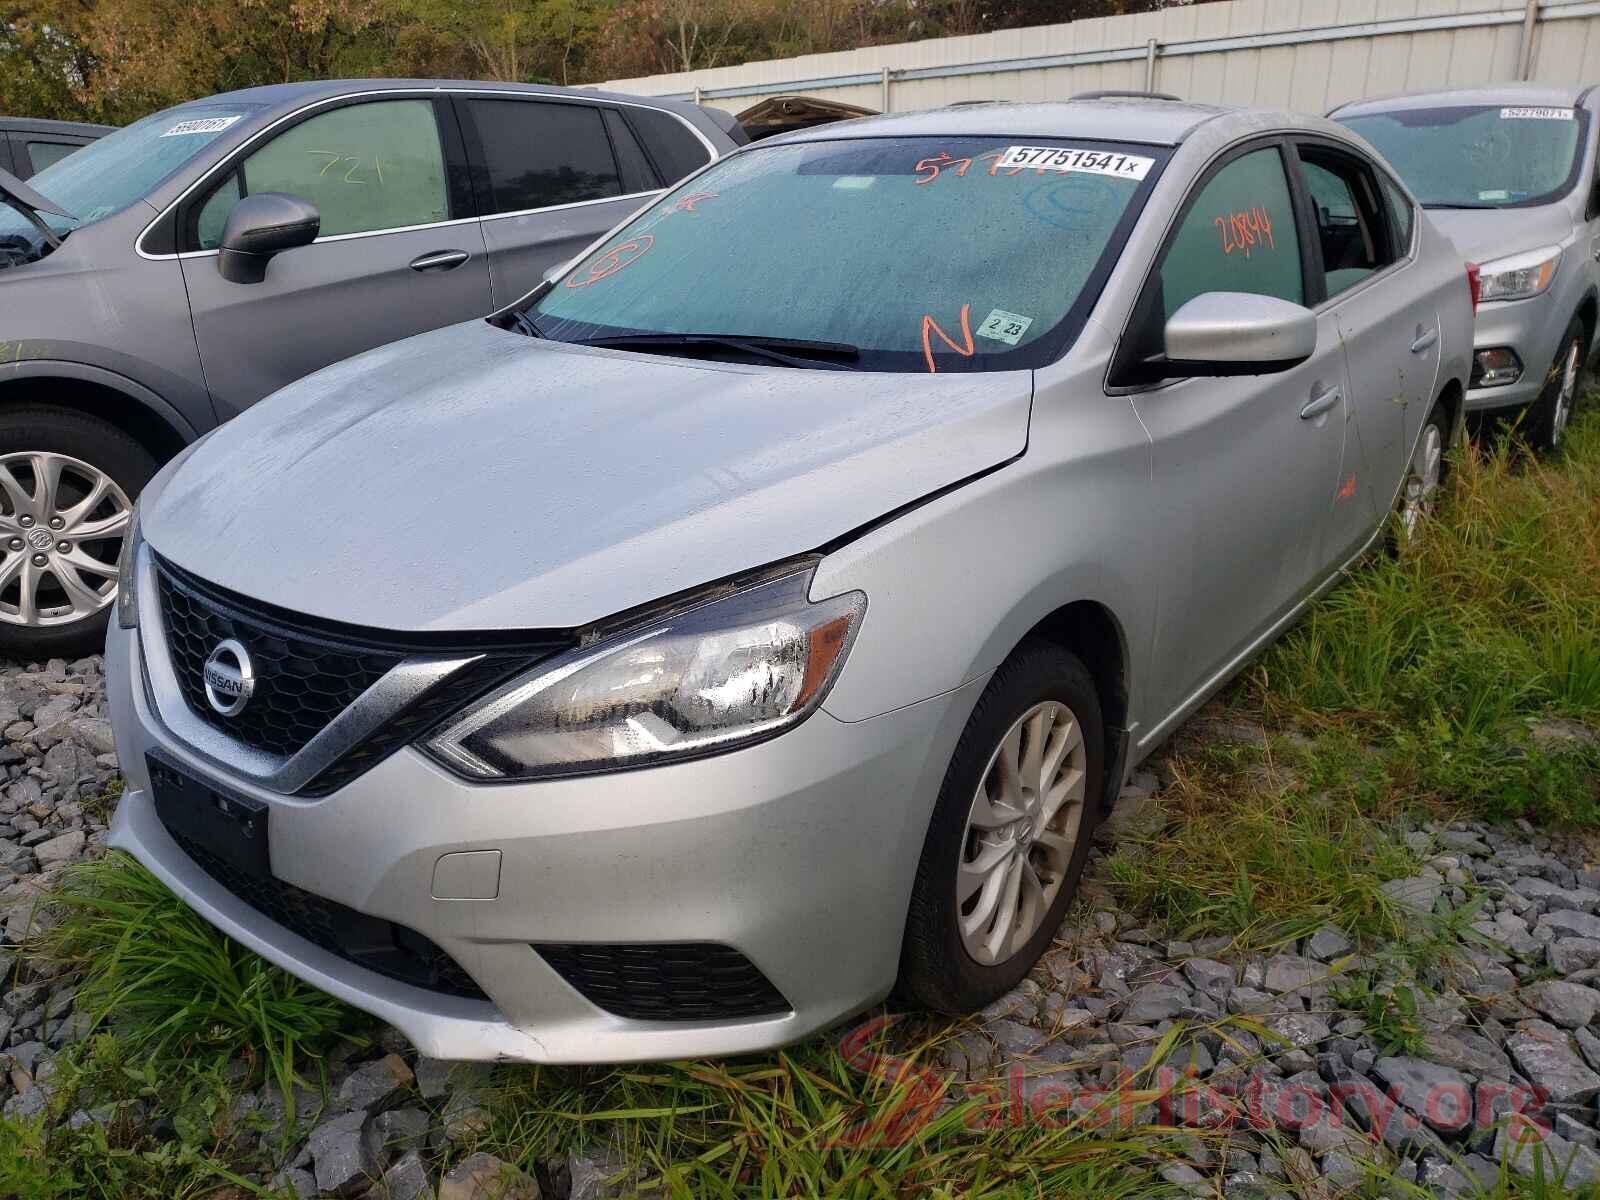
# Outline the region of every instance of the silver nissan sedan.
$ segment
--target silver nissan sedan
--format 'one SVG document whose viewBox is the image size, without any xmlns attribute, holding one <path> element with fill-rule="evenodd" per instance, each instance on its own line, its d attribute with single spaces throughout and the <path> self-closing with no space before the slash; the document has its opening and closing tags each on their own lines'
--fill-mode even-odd
<svg viewBox="0 0 1600 1200">
<path fill-rule="evenodd" d="M 194 446 L 150 483 L 125 562 L 108 651 L 115 731 L 128 782 L 112 838 L 225 932 L 311 983 L 395 1024 L 430 1056 L 587 1063 L 735 1053 L 789 1043 L 886 997 L 948 1013 L 974 1009 L 1016 985 L 1051 941 L 1085 864 L 1091 831 L 1134 767 L 1380 537 L 1392 512 L 1424 513 L 1469 378 L 1473 312 L 1464 262 L 1365 143 L 1338 124 L 1282 113 L 1108 97 L 1055 104 L 970 106 L 831 126 L 740 150 L 652 202 L 509 310 L 349 359 L 282 390 Z"/>
</svg>

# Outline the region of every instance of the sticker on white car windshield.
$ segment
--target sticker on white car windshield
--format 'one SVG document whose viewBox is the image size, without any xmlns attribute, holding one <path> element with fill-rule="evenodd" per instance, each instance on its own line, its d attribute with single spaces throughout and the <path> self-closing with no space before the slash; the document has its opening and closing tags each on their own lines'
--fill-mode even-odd
<svg viewBox="0 0 1600 1200">
<path fill-rule="evenodd" d="M 188 120 L 180 122 L 159 136 L 167 137 L 206 133 L 217 133 L 225 130 L 243 118 L 240 114 L 230 116 Z"/>
<path fill-rule="evenodd" d="M 1032 323 L 1032 318 L 998 309 L 992 310 L 975 332 L 979 336 L 1000 341 L 1013 346 L 1017 345 Z"/>
<path fill-rule="evenodd" d="M 998 164 L 998 168 L 1028 168 L 1047 171 L 1097 174 L 1142 181 L 1155 161 L 1150 158 L 1114 152 L 1065 147 L 1015 145 L 1008 147 Z"/>
<path fill-rule="evenodd" d="M 1501 119 L 1572 120 L 1576 117 L 1573 109 L 1546 107 L 1503 107 L 1500 112 Z"/>
</svg>

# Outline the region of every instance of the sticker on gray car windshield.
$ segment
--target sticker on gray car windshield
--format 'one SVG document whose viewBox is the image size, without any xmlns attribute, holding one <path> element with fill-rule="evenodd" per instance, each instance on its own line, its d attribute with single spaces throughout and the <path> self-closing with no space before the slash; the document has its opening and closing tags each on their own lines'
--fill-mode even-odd
<svg viewBox="0 0 1600 1200">
<path fill-rule="evenodd" d="M 1500 119 L 1573 120 L 1575 116 L 1574 110 L 1565 108 L 1543 107 L 1503 107 L 1500 112 Z"/>
<path fill-rule="evenodd" d="M 996 168 L 1030 168 L 1044 171 L 1092 173 L 1136 180 L 1143 180 L 1154 162 L 1151 158 L 1115 152 L 1063 147 L 1015 145 L 1008 147 Z"/>
<path fill-rule="evenodd" d="M 1013 346 L 1017 345 L 1032 323 L 1032 318 L 998 309 L 992 310 L 975 332 L 979 336 L 1000 341 Z"/>
<path fill-rule="evenodd" d="M 222 132 L 243 118 L 240 114 L 230 116 L 188 120 L 180 122 L 159 136 L 163 137 Z"/>
</svg>

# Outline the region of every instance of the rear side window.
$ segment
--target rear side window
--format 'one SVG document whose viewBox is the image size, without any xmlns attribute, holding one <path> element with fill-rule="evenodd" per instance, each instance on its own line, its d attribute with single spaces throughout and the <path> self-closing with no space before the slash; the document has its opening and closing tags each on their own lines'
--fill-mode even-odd
<svg viewBox="0 0 1600 1200">
<path fill-rule="evenodd" d="M 1268 148 L 1243 154 L 1220 169 L 1196 196 L 1165 256 L 1159 274 L 1165 314 L 1168 318 L 1189 300 L 1205 292 L 1228 291 L 1266 295 L 1304 304 L 1302 265 L 1290 192 L 1279 149 Z"/>
<path fill-rule="evenodd" d="M 711 159 L 707 149 L 684 124 L 671 114 L 650 108 L 634 107 L 627 110 L 627 118 L 639 132 L 646 150 L 654 162 L 665 184 L 671 185 L 704 165 Z"/>
<path fill-rule="evenodd" d="M 474 100 L 468 105 L 478 136 L 482 166 L 493 213 L 508 213 L 623 195 L 621 176 L 599 108 L 591 105 L 514 100 Z"/>
<path fill-rule="evenodd" d="M 315 116 L 287 129 L 243 160 L 237 171 L 224 180 L 204 203 L 196 218 L 196 239 L 201 249 L 215 249 L 230 210 L 242 196 L 272 191 L 297 195 L 316 205 L 321 216 L 321 237 L 438 223 L 450 217 L 445 164 L 431 100 L 394 100 L 347 105 Z"/>
<path fill-rule="evenodd" d="M 1303 177 L 1313 206 L 1318 244 L 1329 298 L 1339 294 L 1395 260 L 1373 172 L 1357 159 L 1319 147 L 1301 146 Z"/>
<path fill-rule="evenodd" d="M 1402 257 L 1410 252 L 1414 219 L 1414 207 L 1410 201 L 1393 181 L 1385 177 L 1381 182 L 1387 203 L 1394 233 L 1394 244 L 1397 257 Z"/>
<path fill-rule="evenodd" d="M 60 161 L 82 147 L 77 144 L 55 142 L 26 142 L 27 155 L 33 172 L 37 173 Z"/>
</svg>

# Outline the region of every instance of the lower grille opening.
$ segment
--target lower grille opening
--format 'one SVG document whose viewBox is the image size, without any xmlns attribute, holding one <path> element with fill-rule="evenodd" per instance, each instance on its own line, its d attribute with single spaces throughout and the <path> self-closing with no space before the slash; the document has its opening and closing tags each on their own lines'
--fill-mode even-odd
<svg viewBox="0 0 1600 1200">
<path fill-rule="evenodd" d="M 322 949 L 352 963 L 396 981 L 441 994 L 489 1002 L 488 996 L 444 950 L 420 933 L 393 922 L 364 914 L 274 878 L 261 878 L 239 870 L 163 821 L 173 839 L 213 880 L 256 911 Z"/>
<path fill-rule="evenodd" d="M 734 948 L 710 943 L 673 943 L 621 945 L 577 944 L 539 944 L 533 948 L 572 986 L 594 1005 L 612 1014 L 629 1019 L 670 1021 L 721 1020 L 779 1015 L 792 1011 L 791 1005 L 750 960 Z"/>
</svg>

